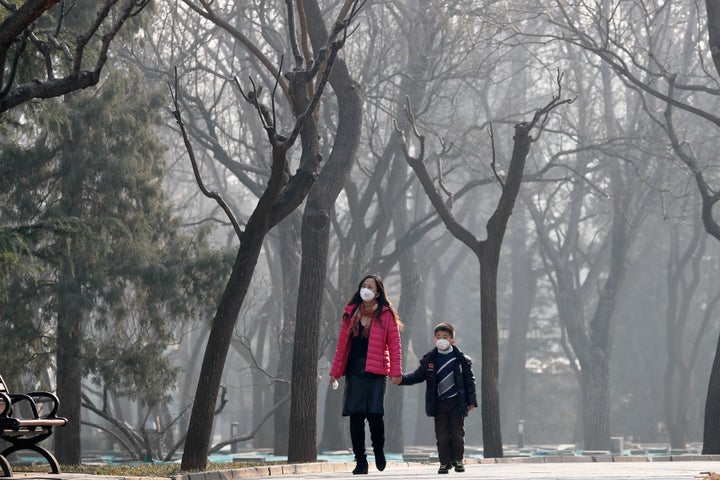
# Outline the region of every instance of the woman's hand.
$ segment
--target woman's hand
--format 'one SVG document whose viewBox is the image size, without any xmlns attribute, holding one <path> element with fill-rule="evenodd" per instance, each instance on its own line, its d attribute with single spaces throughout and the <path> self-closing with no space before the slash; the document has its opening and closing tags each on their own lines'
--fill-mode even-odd
<svg viewBox="0 0 720 480">
<path fill-rule="evenodd" d="M 402 380 L 402 376 L 391 376 L 390 379 L 392 384 L 397 385 L 399 385 L 400 384 Z"/>
</svg>

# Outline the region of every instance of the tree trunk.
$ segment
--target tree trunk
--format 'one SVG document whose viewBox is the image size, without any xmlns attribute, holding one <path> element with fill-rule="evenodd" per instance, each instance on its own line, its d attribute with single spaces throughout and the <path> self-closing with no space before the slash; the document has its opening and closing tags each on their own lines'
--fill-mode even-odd
<svg viewBox="0 0 720 480">
<path fill-rule="evenodd" d="M 720 454 L 720 336 L 719 336 L 710 376 L 705 406 L 704 419 L 703 447 L 702 454 L 711 454 L 715 455 Z"/>
<path fill-rule="evenodd" d="M 328 260 L 330 215 L 355 159 L 360 140 L 362 116 L 362 104 L 359 86 L 352 79 L 343 60 L 338 57 L 329 80 L 337 99 L 338 111 L 338 125 L 331 154 L 318 179 L 309 192 L 302 223 L 302 255 L 300 275 L 300 284 L 303 289 L 298 298 L 297 321 L 293 356 L 290 417 L 290 431 L 288 437 L 288 462 L 313 462 L 317 460 L 317 372 L 319 335 L 323 309 L 322 305 Z M 316 1 L 306 1 L 304 5 L 311 42 L 315 50 L 319 49 L 328 37 L 320 9 Z"/>
<path fill-rule="evenodd" d="M 293 463 L 313 462 L 317 460 L 317 430 L 316 432 L 318 342 L 320 321 L 322 310 L 322 299 L 324 291 L 328 242 L 328 226 L 327 217 L 312 225 L 316 218 L 308 213 L 309 203 L 303 220 L 302 237 L 302 262 L 300 276 L 300 285 L 304 286 L 297 303 L 297 323 L 295 331 L 295 347 L 293 351 L 292 370 L 290 432 L 288 438 L 288 462 Z M 321 260 L 315 263 L 314 259 Z"/>
<path fill-rule="evenodd" d="M 481 403 L 483 438 L 483 457 L 488 458 L 503 458 L 501 427 L 500 423 L 499 374 L 498 332 L 497 323 L 497 258 L 487 254 L 487 249 L 482 249 L 477 255 L 480 264 L 481 334 L 482 351 L 481 356 Z"/>
<path fill-rule="evenodd" d="M 279 344 L 279 361 L 276 375 L 281 381 L 276 382 L 274 386 L 274 404 L 285 400 L 284 404 L 277 410 L 273 417 L 274 427 L 274 453 L 278 456 L 288 456 L 288 432 L 290 421 L 290 406 L 289 395 L 291 390 L 290 385 L 295 333 L 301 258 L 300 243 L 300 233 L 302 221 L 302 216 L 299 211 L 295 211 L 279 225 L 282 273 L 283 309 L 283 321 Z"/>
<path fill-rule="evenodd" d="M 78 245 L 73 244 L 68 248 L 61 245 L 59 251 L 64 252 L 58 277 L 56 292 L 58 307 L 57 346 L 57 394 L 60 403 L 59 414 L 68 418 L 68 424 L 55 430 L 56 457 L 61 464 L 69 465 L 81 463 L 81 414 L 83 367 L 83 331 L 87 317 L 83 302 L 83 288 L 79 277 L 82 272 L 84 263 Z M 82 202 L 76 201 L 84 196 L 83 185 L 84 175 L 81 162 L 84 157 L 76 144 L 72 130 L 66 130 L 61 159 L 62 166 L 60 210 L 67 218 L 82 218 L 85 213 L 82 209 Z"/>
<path fill-rule="evenodd" d="M 266 234 L 270 229 L 297 208 L 314 186 L 321 159 L 318 129 L 313 112 L 305 112 L 313 104 L 308 96 L 310 79 L 306 72 L 298 68 L 286 74 L 291 92 L 289 96 L 296 121 L 293 135 L 299 133 L 301 144 L 300 164 L 293 176 L 288 176 L 288 163 L 287 149 L 291 147 L 288 137 L 281 135 L 272 127 L 267 128 L 272 149 L 271 176 L 240 237 L 240 244 L 237 257 L 214 319 L 204 357 L 181 465 L 182 471 L 204 469 L 206 465 L 214 411 L 224 367 L 235 322 L 248 290 Z M 334 53 L 331 58 L 336 59 L 337 50 L 343 46 L 342 42 L 335 42 L 330 46 Z M 319 89 L 313 92 L 313 102 L 324 91 Z M 179 112 L 175 112 L 180 126 L 184 128 Z M 310 368 L 316 371 L 317 355 Z M 334 64 L 334 70 L 343 69 L 343 65 Z M 319 10 L 315 4 L 314 10 L 319 19 Z M 317 352 L 317 339 L 316 335 L 314 351 Z M 326 34 L 321 41 L 329 39 Z M 295 350 L 302 347 L 296 343 Z M 316 392 L 312 397 L 316 400 Z M 303 386 L 298 387 L 302 392 Z"/>
<path fill-rule="evenodd" d="M 70 273 L 61 273 L 62 280 L 59 287 L 57 341 L 57 395 L 60 401 L 58 414 L 68 418 L 68 422 L 64 427 L 56 429 L 54 435 L 56 457 L 62 465 L 81 465 L 81 421 L 82 349 L 83 340 L 82 325 L 85 315 L 79 305 L 81 296 L 80 287 Z"/>
<path fill-rule="evenodd" d="M 207 460 L 215 410 L 225 364 L 236 320 L 248 290 L 267 229 L 267 223 L 263 225 L 248 225 L 229 279 L 217 310 L 210 333 L 204 356 L 195 396 L 180 468 L 184 471 L 204 468 Z"/>
<path fill-rule="evenodd" d="M 588 361 L 583 363 L 581 378 L 583 404 L 582 415 L 584 438 L 584 450 L 610 450 L 609 411 L 609 376 L 608 359 L 603 350 L 593 349 Z"/>
<path fill-rule="evenodd" d="M 481 248 L 476 251 L 480 265 L 481 323 L 482 365 L 482 401 L 484 457 L 489 458 L 499 458 L 503 457 L 502 437 L 500 421 L 498 324 L 497 319 L 497 275 L 500 253 L 507 225 L 520 189 L 525 164 L 530 148 L 530 124 L 516 124 L 512 155 L 505 184 L 497 206 L 487 223 L 487 239 L 479 244 Z"/>
<path fill-rule="evenodd" d="M 298 296 L 294 347 L 292 369 L 290 430 L 288 438 L 288 462 L 314 462 L 317 458 L 317 385 L 318 341 L 323 310 L 322 305 L 328 260 L 330 213 L 354 159 L 360 136 L 360 123 L 361 111 L 360 96 L 355 86 L 349 82 L 335 86 L 341 111 L 335 147 L 316 184 L 310 193 L 303 218 L 302 235 L 302 257 L 299 283 L 302 287 L 302 295 Z M 333 78 L 342 68 L 338 61 L 333 72 Z"/>
</svg>

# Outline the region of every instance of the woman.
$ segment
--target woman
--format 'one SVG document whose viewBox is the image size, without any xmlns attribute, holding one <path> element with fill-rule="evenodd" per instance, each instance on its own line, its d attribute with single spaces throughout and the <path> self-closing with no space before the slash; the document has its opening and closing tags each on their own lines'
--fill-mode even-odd
<svg viewBox="0 0 720 480">
<path fill-rule="evenodd" d="M 402 376 L 400 331 L 402 324 L 397 313 L 387 297 L 382 280 L 379 275 L 368 275 L 361 281 L 357 290 L 345 307 L 334 359 L 330 372 L 330 383 L 334 382 L 340 377 L 346 375 L 342 416 L 350 416 L 350 433 L 356 464 L 353 474 L 368 474 L 368 464 L 365 452 L 365 419 L 369 425 L 376 466 L 381 472 L 387 464 L 384 454 L 384 398 L 387 376 L 390 375 L 392 383 L 399 384 Z"/>
</svg>

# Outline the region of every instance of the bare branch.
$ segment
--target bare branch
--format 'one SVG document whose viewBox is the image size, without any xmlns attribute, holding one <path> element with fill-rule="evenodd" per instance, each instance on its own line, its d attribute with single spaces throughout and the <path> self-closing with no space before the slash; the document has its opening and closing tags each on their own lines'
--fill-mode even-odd
<svg viewBox="0 0 720 480">
<path fill-rule="evenodd" d="M 0 98 L 0 113 L 8 110 L 35 98 L 53 98 L 97 84 L 102 70 L 107 61 L 107 56 L 110 45 L 128 18 L 137 14 L 147 5 L 147 1 L 127 0 L 106 0 L 95 14 L 95 21 L 84 33 L 77 37 L 74 55 L 68 56 L 69 48 L 59 44 L 54 48 L 63 54 L 64 60 L 71 60 L 67 75 L 62 78 L 56 78 L 53 69 L 59 59 L 52 56 L 50 51 L 51 39 L 47 44 L 33 36 L 32 31 L 36 20 L 60 0 L 28 0 L 0 25 L 0 84 L 4 84 Z M 33 79 L 24 84 L 16 86 L 11 82 L 15 80 L 13 71 L 7 72 L 8 51 L 13 42 L 21 35 L 26 35 L 36 46 L 45 64 L 47 79 Z M 107 26 L 100 38 L 100 42 L 97 52 L 93 55 L 96 59 L 91 70 L 82 70 L 85 50 L 90 41 L 98 37 L 102 26 Z M 5 74 L 8 74 L 12 81 L 6 81 Z M 32 57 L 26 53 L 23 59 Z"/>
<path fill-rule="evenodd" d="M 476 251 L 480 242 L 471 232 L 459 224 L 435 187 L 431 178 L 428 173 L 424 163 L 425 145 L 425 137 L 419 132 L 413 112 L 409 97 L 406 97 L 406 101 L 405 110 L 409 124 L 413 133 L 419 144 L 419 152 L 415 157 L 410 153 L 410 149 L 405 134 L 394 121 L 395 130 L 399 134 L 403 152 L 406 160 L 416 173 L 428 197 L 446 226 L 451 233 L 474 251 Z"/>
<path fill-rule="evenodd" d="M 215 200 L 228 217 L 233 226 L 238 240 L 242 241 L 243 232 L 240 226 L 230 208 L 218 192 L 211 192 L 205 187 L 200 174 L 193 148 L 191 143 L 181 116 L 180 108 L 177 96 L 178 94 L 178 77 L 176 68 L 175 73 L 175 91 L 170 84 L 168 84 L 174 107 L 173 114 L 180 129 L 183 137 L 184 143 L 190 159 L 196 181 L 202 193 L 207 197 Z"/>
<path fill-rule="evenodd" d="M 292 0 L 286 0 L 287 18 L 287 24 L 289 40 L 293 57 L 295 60 L 295 68 L 298 69 L 302 68 L 303 61 L 303 57 L 300 52 L 297 42 L 295 22 L 295 18 Z M 298 11 L 301 23 L 301 36 L 304 36 L 306 32 L 306 24 L 304 20 L 304 12 L 302 6 L 302 0 L 298 0 Z"/>
<path fill-rule="evenodd" d="M 720 240 L 720 225 L 713 215 L 713 210 L 716 205 L 720 204 L 720 192 L 712 190 L 706 180 L 702 169 L 698 164 L 694 156 L 688 152 L 684 145 L 679 139 L 675 131 L 672 116 L 673 103 L 667 102 L 665 111 L 666 125 L 665 129 L 674 151 L 678 156 L 686 165 L 694 176 L 700 194 L 702 199 L 702 218 L 706 231 L 715 238 Z M 669 82 L 668 97 L 673 98 L 673 83 Z"/>
<path fill-rule="evenodd" d="M 498 183 L 500 184 L 501 188 L 504 188 L 505 184 L 503 179 L 497 169 L 496 158 L 496 151 L 495 144 L 494 129 L 493 124 L 491 121 L 488 126 L 488 131 L 490 139 L 491 147 L 491 169 Z"/>
<path fill-rule="evenodd" d="M 273 77 L 278 78 L 280 86 L 285 94 L 288 95 L 289 89 L 286 81 L 280 75 L 280 71 L 275 68 L 274 64 L 252 41 L 236 28 L 216 14 L 211 8 L 212 2 L 202 1 L 202 8 L 189 0 L 182 0 L 186 5 L 202 16 L 227 32 L 240 42 L 248 51 L 254 55 Z"/>
</svg>

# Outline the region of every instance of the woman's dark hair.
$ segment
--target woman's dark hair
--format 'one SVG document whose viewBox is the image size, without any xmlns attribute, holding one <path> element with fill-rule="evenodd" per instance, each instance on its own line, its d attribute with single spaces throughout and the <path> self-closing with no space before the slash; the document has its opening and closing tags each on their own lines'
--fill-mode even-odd
<svg viewBox="0 0 720 480">
<path fill-rule="evenodd" d="M 362 278 L 356 290 L 346 305 L 355 305 L 354 313 L 363 301 L 360 295 L 359 291 L 363 284 L 367 279 L 371 278 L 375 281 L 378 295 L 377 298 L 378 308 L 375 315 L 379 317 L 382 311 L 383 306 L 387 307 L 392 313 L 399 328 L 402 329 L 403 325 L 395 308 L 387 297 L 385 288 L 381 277 L 376 274 L 369 274 Z"/>
</svg>

